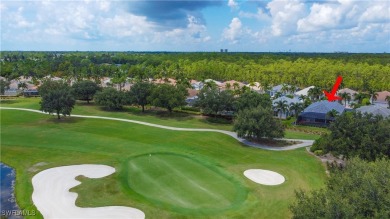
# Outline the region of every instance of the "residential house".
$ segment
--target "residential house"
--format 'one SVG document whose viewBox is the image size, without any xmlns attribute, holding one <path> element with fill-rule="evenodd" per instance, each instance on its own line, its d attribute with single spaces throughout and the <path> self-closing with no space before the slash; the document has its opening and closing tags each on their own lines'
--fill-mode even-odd
<svg viewBox="0 0 390 219">
<path fill-rule="evenodd" d="M 199 90 L 193 89 L 187 89 L 188 93 L 188 95 L 185 101 L 186 101 L 187 105 L 189 106 L 193 106 L 196 101 L 198 98 L 198 96 L 197 96 L 199 92 Z"/>
<path fill-rule="evenodd" d="M 308 95 L 309 90 L 315 87 L 316 86 L 310 86 L 308 87 L 307 87 L 294 93 L 294 96 L 298 97 L 305 96 L 307 97 Z"/>
<path fill-rule="evenodd" d="M 193 89 L 197 90 L 201 90 L 203 88 L 204 84 L 203 82 L 195 80 L 190 80 L 190 83 Z"/>
<path fill-rule="evenodd" d="M 363 113 L 367 113 L 375 115 L 380 115 L 386 118 L 390 117 L 390 109 L 386 107 L 379 105 L 370 105 L 366 106 L 363 106 L 359 108 L 356 109 L 356 111 Z"/>
<path fill-rule="evenodd" d="M 316 102 L 310 105 L 300 114 L 299 115 L 297 120 L 297 124 L 305 125 L 326 126 L 331 122 L 336 118 L 328 116 L 328 112 L 335 110 L 338 114 L 342 114 L 345 110 L 345 107 L 341 104 L 337 102 L 330 102 L 326 100 Z"/>
<path fill-rule="evenodd" d="M 296 97 L 292 98 L 291 98 L 284 96 L 278 98 L 273 100 L 272 102 L 274 114 L 274 116 L 276 116 L 280 118 L 285 119 L 290 116 L 294 115 L 295 112 L 288 109 L 289 108 L 291 104 L 295 103 L 299 103 L 303 102 Z M 277 108 L 277 103 L 281 101 L 285 101 L 287 107 L 286 111 L 281 111 L 281 110 Z"/>
<path fill-rule="evenodd" d="M 273 98 L 277 93 L 281 93 L 283 96 L 287 95 L 291 95 L 294 93 L 289 90 L 291 89 L 284 90 L 284 87 L 291 88 L 291 85 L 285 84 L 281 84 L 276 86 L 275 86 L 271 88 L 272 89 L 268 91 L 269 95 Z"/>
<path fill-rule="evenodd" d="M 211 79 L 207 79 L 203 81 L 206 83 L 207 83 L 211 82 L 216 84 L 218 86 L 216 87 L 222 88 L 222 82 Z"/>
<path fill-rule="evenodd" d="M 158 79 L 154 79 L 152 82 L 152 83 L 157 84 L 162 84 L 167 83 L 172 85 L 176 85 L 176 81 L 177 82 L 175 79 L 171 78 L 160 78 Z"/>
<path fill-rule="evenodd" d="M 343 93 L 348 93 L 350 95 L 351 99 L 351 100 L 348 101 L 343 99 L 342 101 L 341 99 L 341 104 L 345 105 L 347 108 L 351 108 L 351 103 L 355 103 L 354 99 L 354 95 L 358 93 L 357 91 L 347 88 L 343 88 L 343 89 L 338 90 L 337 95 L 339 96 Z"/>
<path fill-rule="evenodd" d="M 387 96 L 390 96 L 390 92 L 388 91 L 380 91 L 382 92 L 377 92 L 377 96 L 376 100 L 373 101 L 373 104 L 378 105 L 384 106 L 388 106 L 388 101 L 386 100 Z"/>
<path fill-rule="evenodd" d="M 253 85 L 252 83 L 250 84 L 244 85 L 250 88 L 250 90 L 260 93 L 264 93 L 264 89 L 263 88 L 259 82 L 253 82 Z"/>
<path fill-rule="evenodd" d="M 228 89 L 232 90 L 236 89 L 240 89 L 245 86 L 245 84 L 241 82 L 233 80 L 229 80 L 231 81 L 226 81 L 221 84 L 221 89 L 224 90 Z M 235 86 L 239 86 L 237 87 L 235 89 Z"/>
</svg>

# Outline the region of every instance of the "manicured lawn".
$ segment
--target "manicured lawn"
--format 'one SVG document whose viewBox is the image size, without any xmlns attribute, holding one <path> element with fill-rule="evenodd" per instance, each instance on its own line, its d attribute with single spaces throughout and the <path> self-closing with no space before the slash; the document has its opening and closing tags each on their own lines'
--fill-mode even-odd
<svg viewBox="0 0 390 219">
<path fill-rule="evenodd" d="M 262 150 L 244 146 L 228 136 L 219 133 L 199 132 L 178 132 L 123 122 L 94 119 L 69 118 L 59 121 L 47 115 L 21 111 L 1 110 L 1 161 L 15 168 L 17 173 L 16 196 L 21 209 L 35 209 L 31 199 L 32 190 L 31 179 L 37 172 L 51 167 L 80 164 L 106 164 L 116 168 L 117 173 L 101 179 L 89 179 L 81 176 L 77 178 L 83 183 L 71 190 L 79 194 L 76 205 L 84 207 L 119 205 L 135 207 L 145 212 L 147 218 L 284 218 L 291 217 L 288 206 L 293 200 L 295 189 L 302 188 L 308 190 L 322 187 L 326 178 L 324 166 L 318 160 L 310 155 L 303 149 L 279 152 Z M 278 186 L 265 186 L 254 183 L 243 176 L 243 171 L 251 168 L 260 168 L 278 172 L 286 178 L 286 182 Z M 13 106 L 26 107 L 15 102 Z"/>
<path fill-rule="evenodd" d="M 92 104 L 87 104 L 83 102 L 77 102 L 77 103 L 72 113 L 74 114 L 103 116 L 130 119 L 162 125 L 186 128 L 205 128 L 226 130 L 231 131 L 232 129 L 232 124 L 223 124 L 211 122 L 204 116 L 194 115 L 183 113 L 174 113 L 170 114 L 163 111 L 153 111 L 147 110 L 142 114 L 141 109 L 134 107 L 126 107 L 121 111 L 106 111 L 99 107 Z M 286 130 L 286 138 L 314 140 L 318 139 L 321 135 L 310 133 L 305 133 L 311 130 L 323 132 L 327 130 L 314 127 L 308 127 L 298 126 L 296 130 Z M 21 98 L 14 100 L 9 100 L 2 102 L 2 106 L 9 107 L 15 107 L 35 109 L 39 109 L 39 104 L 40 98 Z"/>
</svg>

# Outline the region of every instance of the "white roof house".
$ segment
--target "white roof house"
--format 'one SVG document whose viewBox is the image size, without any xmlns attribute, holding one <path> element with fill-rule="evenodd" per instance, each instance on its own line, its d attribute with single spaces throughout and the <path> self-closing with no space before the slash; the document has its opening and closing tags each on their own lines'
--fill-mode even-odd
<svg viewBox="0 0 390 219">
<path fill-rule="evenodd" d="M 344 88 L 339 90 L 338 89 L 337 94 L 346 93 L 350 94 L 352 98 L 354 94 L 359 93 L 356 91 L 348 88 Z"/>
<path fill-rule="evenodd" d="M 301 95 L 305 96 L 309 96 L 308 95 L 309 90 L 315 87 L 316 86 L 311 86 L 307 87 L 294 93 L 295 96 L 303 96 Z"/>
<path fill-rule="evenodd" d="M 214 82 L 217 86 L 221 86 L 222 84 L 223 83 L 212 79 L 207 79 L 203 81 L 207 82 L 211 82 L 210 81 Z"/>
</svg>

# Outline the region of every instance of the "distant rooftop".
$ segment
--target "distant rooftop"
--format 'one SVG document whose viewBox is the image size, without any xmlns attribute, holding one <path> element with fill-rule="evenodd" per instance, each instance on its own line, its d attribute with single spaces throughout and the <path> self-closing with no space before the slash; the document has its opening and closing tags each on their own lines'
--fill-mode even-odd
<svg viewBox="0 0 390 219">
<path fill-rule="evenodd" d="M 384 117 L 390 117 L 390 109 L 386 108 L 386 107 L 378 105 L 371 105 L 367 106 L 363 106 L 355 110 L 363 113 L 369 113 L 375 115 L 380 115 Z"/>
<path fill-rule="evenodd" d="M 330 102 L 326 100 L 324 100 L 322 101 L 316 102 L 308 106 L 303 112 L 304 112 L 323 113 L 324 114 L 328 113 L 330 111 L 335 110 L 340 114 L 344 112 L 345 108 L 344 106 L 337 102 Z"/>
</svg>

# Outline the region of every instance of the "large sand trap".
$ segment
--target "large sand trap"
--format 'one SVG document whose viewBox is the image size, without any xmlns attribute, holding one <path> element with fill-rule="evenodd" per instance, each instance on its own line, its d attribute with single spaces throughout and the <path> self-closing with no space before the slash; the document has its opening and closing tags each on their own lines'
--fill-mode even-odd
<svg viewBox="0 0 390 219">
<path fill-rule="evenodd" d="M 45 219 L 52 218 L 135 218 L 145 218 L 145 214 L 141 211 L 135 208 L 119 206 L 112 206 L 92 208 L 80 208 L 75 205 L 77 194 L 68 190 L 80 184 L 82 184 L 74 178 L 81 175 L 91 178 L 100 178 L 110 175 L 115 172 L 115 168 L 105 165 L 78 165 L 58 167 L 45 170 L 35 175 L 32 180 L 34 190 L 32 196 L 32 200 Z"/>
<path fill-rule="evenodd" d="M 244 171 L 244 175 L 249 179 L 257 183 L 265 185 L 277 185 L 282 184 L 285 180 L 285 178 L 281 175 L 278 173 L 272 171 L 259 169 L 251 169 Z"/>
</svg>

